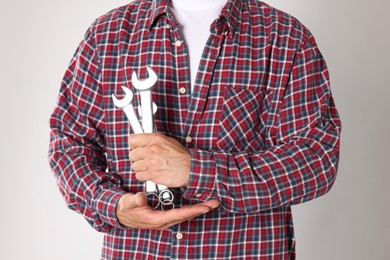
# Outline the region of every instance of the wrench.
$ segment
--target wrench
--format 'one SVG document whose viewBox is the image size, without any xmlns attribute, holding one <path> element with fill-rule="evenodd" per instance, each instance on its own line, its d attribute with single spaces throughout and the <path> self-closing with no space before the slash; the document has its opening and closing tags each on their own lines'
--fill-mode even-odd
<svg viewBox="0 0 390 260">
<path fill-rule="evenodd" d="M 122 86 L 122 89 L 125 93 L 125 97 L 120 100 L 112 93 L 112 99 L 114 103 L 117 107 L 122 109 L 125 113 L 135 134 L 139 134 L 144 133 L 144 131 L 141 126 L 139 122 L 133 107 L 132 103 L 133 97 L 133 92 L 129 88 Z M 157 187 L 155 183 L 147 180 L 146 185 L 146 190 L 145 192 L 148 197 L 151 197 L 151 201 L 153 202 L 153 206 L 156 210 L 160 206 L 159 195 L 156 193 Z M 158 107 L 153 103 L 156 111 Z"/>
<path fill-rule="evenodd" d="M 137 76 L 135 70 L 132 74 L 132 83 L 135 89 L 136 89 L 140 92 L 142 112 L 142 127 L 145 133 L 153 133 L 154 131 L 153 109 L 152 96 L 152 89 L 154 85 L 158 79 L 157 74 L 149 67 L 147 67 L 149 77 L 144 80 L 139 80 Z M 169 188 L 164 185 L 156 184 L 159 195 L 160 202 L 164 205 L 169 205 L 173 203 L 173 195 Z M 146 187 L 152 187 L 147 182 Z"/>
<path fill-rule="evenodd" d="M 152 96 L 152 89 L 158 78 L 155 72 L 149 67 L 147 67 L 149 78 L 145 80 L 139 80 L 137 76 L 135 71 L 133 72 L 132 77 L 132 83 L 135 89 L 136 89 L 140 92 L 142 111 L 142 126 L 145 133 L 153 133 L 153 119 Z"/>
</svg>

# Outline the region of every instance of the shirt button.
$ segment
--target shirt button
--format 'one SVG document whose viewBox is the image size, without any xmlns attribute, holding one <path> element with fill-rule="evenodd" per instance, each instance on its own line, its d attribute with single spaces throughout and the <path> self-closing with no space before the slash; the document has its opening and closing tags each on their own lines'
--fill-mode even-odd
<svg viewBox="0 0 390 260">
<path fill-rule="evenodd" d="M 179 232 L 179 233 L 176 234 L 176 238 L 179 240 L 181 240 L 183 238 L 183 234 Z"/>
<path fill-rule="evenodd" d="M 182 45 L 182 41 L 178 40 L 175 42 L 175 46 L 180 47 Z"/>
<path fill-rule="evenodd" d="M 181 94 L 185 94 L 186 93 L 186 89 L 183 87 L 182 86 L 179 90 L 179 91 Z"/>
<path fill-rule="evenodd" d="M 192 138 L 189 136 L 185 138 L 185 141 L 188 143 L 192 142 Z"/>
<path fill-rule="evenodd" d="M 195 197 L 197 198 L 201 198 L 202 196 L 202 194 L 196 194 Z"/>
</svg>

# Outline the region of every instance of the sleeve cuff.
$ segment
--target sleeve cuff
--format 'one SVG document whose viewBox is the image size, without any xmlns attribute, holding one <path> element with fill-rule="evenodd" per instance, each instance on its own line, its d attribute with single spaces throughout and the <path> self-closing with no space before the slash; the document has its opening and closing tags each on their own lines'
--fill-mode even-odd
<svg viewBox="0 0 390 260">
<path fill-rule="evenodd" d="M 190 147 L 189 151 L 191 155 L 191 166 L 189 179 L 188 184 L 183 195 L 184 198 L 190 200 L 196 200 L 205 201 L 216 197 L 215 194 L 216 168 L 216 164 L 212 152 L 203 151 L 191 148 Z"/>
<path fill-rule="evenodd" d="M 126 194 L 126 191 L 123 190 L 119 188 L 115 189 L 105 190 L 99 197 L 96 202 L 95 206 L 98 213 L 100 219 L 105 223 L 116 228 L 124 229 L 125 227 L 121 224 L 117 218 L 116 213 L 116 208 L 119 200 L 122 196 Z"/>
</svg>

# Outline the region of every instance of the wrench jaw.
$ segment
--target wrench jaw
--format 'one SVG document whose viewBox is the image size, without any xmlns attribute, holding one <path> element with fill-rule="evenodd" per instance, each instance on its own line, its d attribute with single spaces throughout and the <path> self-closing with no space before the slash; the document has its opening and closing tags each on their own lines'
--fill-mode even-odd
<svg viewBox="0 0 390 260">
<path fill-rule="evenodd" d="M 124 86 L 121 86 L 122 90 L 125 92 L 125 96 L 123 99 L 119 100 L 114 93 L 113 95 L 112 93 L 112 99 L 115 106 L 122 109 L 131 104 L 131 103 L 133 99 L 133 92 L 128 88 Z"/>
<path fill-rule="evenodd" d="M 151 90 L 155 83 L 157 82 L 158 78 L 157 74 L 149 67 L 147 67 L 148 74 L 148 78 L 144 80 L 139 80 L 135 71 L 132 74 L 132 83 L 134 87 L 138 90 L 142 91 L 143 90 Z"/>
</svg>

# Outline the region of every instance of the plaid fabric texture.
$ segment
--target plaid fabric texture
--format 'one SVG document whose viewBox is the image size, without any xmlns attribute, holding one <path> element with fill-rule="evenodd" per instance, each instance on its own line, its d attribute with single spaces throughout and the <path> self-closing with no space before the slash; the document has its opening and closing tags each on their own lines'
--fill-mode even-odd
<svg viewBox="0 0 390 260">
<path fill-rule="evenodd" d="M 296 19 L 259 1 L 251 0 L 229 0 L 218 18 L 213 22 L 200 64 L 193 93 L 191 92 L 188 54 L 179 27 L 172 14 L 168 0 L 136 0 L 101 17 L 92 24 L 78 48 L 63 79 L 57 104 L 50 119 L 51 137 L 49 160 L 60 189 L 69 208 L 82 214 L 95 229 L 105 233 L 101 259 L 295 259 L 295 244 L 291 211 L 290 206 L 308 201 L 326 193 L 333 185 L 337 171 L 341 125 L 330 90 L 327 67 L 311 33 Z M 140 103 L 140 97 L 131 84 L 131 72 L 136 71 L 141 79 L 147 77 L 146 65 L 158 73 L 159 80 L 153 90 L 153 100 L 157 104 L 156 123 L 158 131 L 175 138 L 188 148 L 192 156 L 189 186 L 185 190 L 174 189 L 177 207 L 215 198 L 222 202 L 219 209 L 164 231 L 126 229 L 120 225 L 115 214 L 116 203 L 124 193 L 143 191 L 144 184 L 136 180 L 128 155 L 128 137 L 131 132 L 129 123 L 122 110 L 115 107 L 111 98 L 112 92 L 122 99 L 122 85 L 131 88 L 135 94 L 134 108 Z"/>
</svg>

